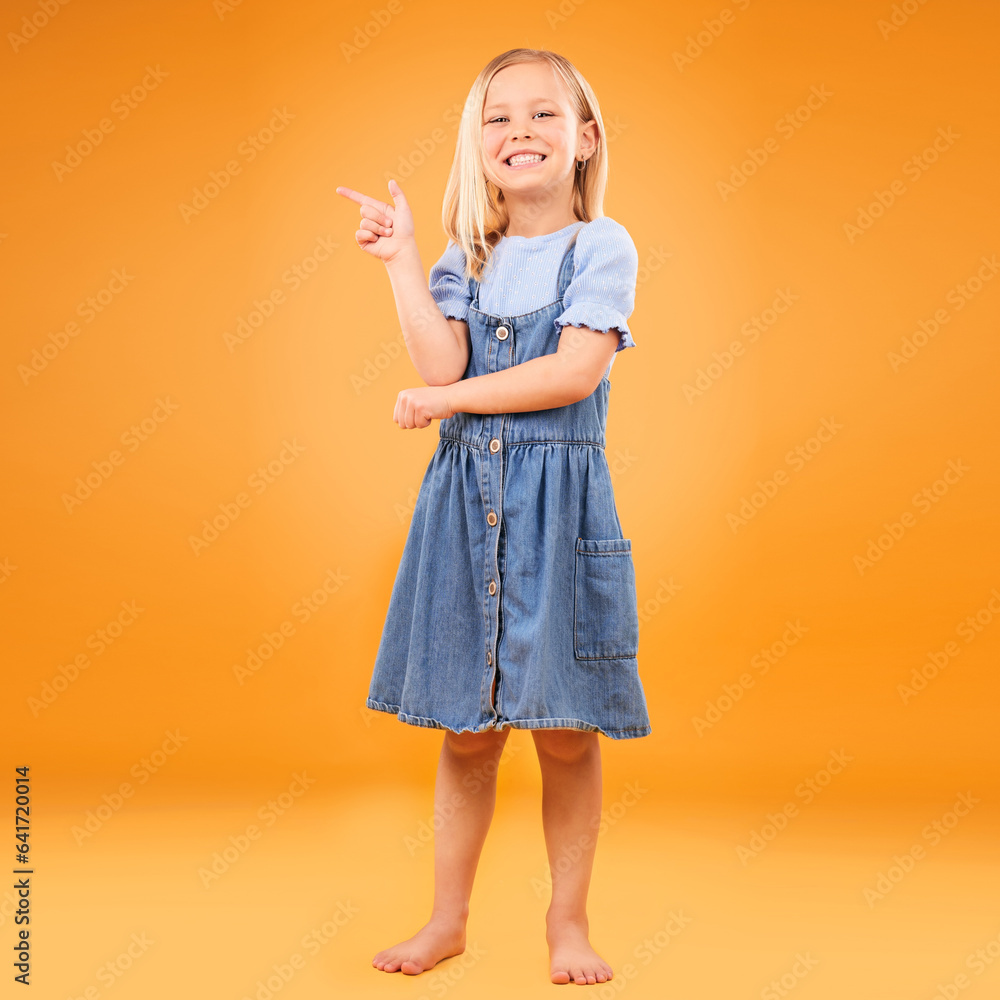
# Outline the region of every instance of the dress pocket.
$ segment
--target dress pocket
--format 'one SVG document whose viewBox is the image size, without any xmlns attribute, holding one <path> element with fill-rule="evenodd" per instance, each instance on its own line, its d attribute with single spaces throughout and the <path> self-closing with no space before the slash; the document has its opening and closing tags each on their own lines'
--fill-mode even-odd
<svg viewBox="0 0 1000 1000">
<path fill-rule="evenodd" d="M 574 654 L 578 659 L 616 659 L 637 657 L 639 636 L 636 586 L 630 539 L 576 539 L 574 594 Z"/>
</svg>

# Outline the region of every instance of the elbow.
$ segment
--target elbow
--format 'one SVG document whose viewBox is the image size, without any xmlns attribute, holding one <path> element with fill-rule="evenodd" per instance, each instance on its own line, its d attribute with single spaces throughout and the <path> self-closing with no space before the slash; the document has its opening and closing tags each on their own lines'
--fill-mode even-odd
<svg viewBox="0 0 1000 1000">
<path fill-rule="evenodd" d="M 595 374 L 591 368 L 584 369 L 569 367 L 565 373 L 563 383 L 567 397 L 566 405 L 572 404 L 588 397 L 596 390 L 603 378 L 604 369 Z"/>
<path fill-rule="evenodd" d="M 600 384 L 603 373 L 595 380 L 593 372 L 570 367 L 563 373 L 562 384 L 565 401 L 563 405 L 568 406 L 573 403 L 577 403 L 582 399 L 586 399 Z"/>
<path fill-rule="evenodd" d="M 427 386 L 443 386 L 452 384 L 464 378 L 466 370 L 464 365 L 461 370 L 454 366 L 449 368 L 437 368 L 432 371 L 424 372 L 420 372 Z"/>
<path fill-rule="evenodd" d="M 431 364 L 424 366 L 420 373 L 428 386 L 450 385 L 466 377 L 470 358 L 470 350 L 466 342 L 452 350 L 442 350 L 434 356 Z"/>
</svg>

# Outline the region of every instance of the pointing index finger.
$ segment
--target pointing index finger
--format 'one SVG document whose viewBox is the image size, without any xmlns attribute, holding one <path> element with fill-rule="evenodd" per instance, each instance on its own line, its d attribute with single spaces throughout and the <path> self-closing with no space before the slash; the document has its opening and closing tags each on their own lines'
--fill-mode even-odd
<svg viewBox="0 0 1000 1000">
<path fill-rule="evenodd" d="M 355 201 L 361 205 L 367 205 L 376 208 L 383 214 L 389 214 L 392 208 L 388 204 L 344 186 L 338 186 L 335 191 L 341 195 Z"/>
</svg>

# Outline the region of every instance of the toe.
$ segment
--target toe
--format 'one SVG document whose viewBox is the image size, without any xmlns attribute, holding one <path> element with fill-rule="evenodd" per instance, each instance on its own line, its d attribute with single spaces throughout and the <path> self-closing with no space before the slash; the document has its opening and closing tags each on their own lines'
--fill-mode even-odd
<svg viewBox="0 0 1000 1000">
<path fill-rule="evenodd" d="M 570 980 L 570 976 L 566 970 L 561 969 L 551 972 L 551 982 L 555 984 L 567 984 Z"/>
<path fill-rule="evenodd" d="M 404 974 L 413 975 L 420 974 L 423 970 L 422 964 L 413 960 L 404 960 L 401 964 L 401 970 Z"/>
</svg>

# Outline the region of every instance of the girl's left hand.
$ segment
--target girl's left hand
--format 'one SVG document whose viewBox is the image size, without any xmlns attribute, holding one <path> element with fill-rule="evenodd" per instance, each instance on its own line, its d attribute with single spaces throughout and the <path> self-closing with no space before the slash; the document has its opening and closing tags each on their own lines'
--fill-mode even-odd
<svg viewBox="0 0 1000 1000">
<path fill-rule="evenodd" d="M 408 388 L 399 392 L 392 419 L 403 429 L 422 428 L 428 426 L 433 419 L 444 419 L 453 416 L 455 412 L 449 404 L 444 387 L 440 386 Z"/>
</svg>

